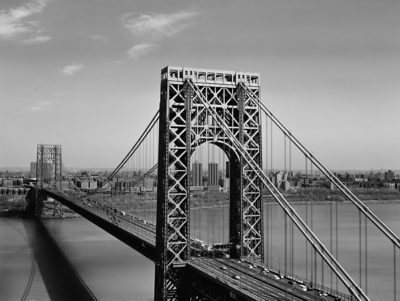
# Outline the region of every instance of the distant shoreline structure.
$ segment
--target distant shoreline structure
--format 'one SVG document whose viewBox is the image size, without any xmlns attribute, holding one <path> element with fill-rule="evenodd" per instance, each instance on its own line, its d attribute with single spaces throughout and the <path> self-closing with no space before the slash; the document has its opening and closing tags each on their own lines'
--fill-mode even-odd
<svg viewBox="0 0 400 301">
<path fill-rule="evenodd" d="M 347 172 L 352 174 L 355 173 L 380 172 L 379 171 L 383 172 L 384 171 L 391 170 L 396 174 L 400 174 L 400 169 L 396 169 L 392 168 L 388 167 L 390 168 L 382 168 L 376 169 L 378 168 L 362 169 L 331 169 L 331 172 Z M 73 172 L 76 171 L 102 171 L 100 172 L 111 171 L 115 169 L 111 167 L 110 168 L 102 167 L 89 167 L 91 168 L 83 167 L 64 167 L 64 170 Z M 0 167 L 0 172 L 28 172 L 30 171 L 30 167 Z M 293 172 L 299 171 L 301 170 L 292 169 Z M 277 171 L 281 169 L 276 169 L 276 171 Z M 317 173 L 317 171 L 314 172 Z"/>
</svg>

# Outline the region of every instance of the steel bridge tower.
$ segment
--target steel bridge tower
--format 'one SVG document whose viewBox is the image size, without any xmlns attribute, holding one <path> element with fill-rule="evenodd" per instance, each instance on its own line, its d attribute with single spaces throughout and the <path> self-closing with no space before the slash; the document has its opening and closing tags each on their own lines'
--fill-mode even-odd
<svg viewBox="0 0 400 301">
<path fill-rule="evenodd" d="M 62 189 L 62 156 L 61 145 L 54 145 L 38 144 L 37 147 L 36 175 L 36 191 L 45 186 L 57 189 Z M 42 213 L 42 197 L 37 195 L 36 197 L 35 210 L 35 215 L 40 217 Z M 54 216 L 63 216 L 62 207 L 60 203 L 54 200 Z"/>
<path fill-rule="evenodd" d="M 256 163 L 261 166 L 262 153 L 261 144 L 261 121 L 259 104 L 252 98 L 248 97 L 240 83 L 244 83 L 256 96 L 260 97 L 260 79 L 258 74 L 252 73 L 173 67 L 168 66 L 161 71 L 158 174 L 156 256 L 155 300 L 189 300 L 179 285 L 177 278 L 190 254 L 190 193 L 189 189 L 190 157 L 197 147 L 206 142 L 219 146 L 226 154 L 230 162 L 230 230 L 231 256 L 235 258 L 251 258 L 255 260 L 261 260 L 263 256 L 263 229 L 261 191 L 261 183 L 255 173 L 241 157 L 230 140 L 218 126 L 214 119 L 202 102 L 200 98 L 205 99 L 223 119 L 231 131 L 244 147 Z"/>
</svg>

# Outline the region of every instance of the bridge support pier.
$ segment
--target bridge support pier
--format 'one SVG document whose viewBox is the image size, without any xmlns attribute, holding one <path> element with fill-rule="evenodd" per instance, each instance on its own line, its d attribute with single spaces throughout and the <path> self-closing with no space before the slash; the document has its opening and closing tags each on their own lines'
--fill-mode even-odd
<svg viewBox="0 0 400 301">
<path fill-rule="evenodd" d="M 35 193 L 35 197 L 34 201 L 35 207 L 35 217 L 37 218 L 41 218 L 42 216 L 43 206 L 44 202 L 47 198 L 40 190 L 39 192 L 36 188 Z"/>
</svg>

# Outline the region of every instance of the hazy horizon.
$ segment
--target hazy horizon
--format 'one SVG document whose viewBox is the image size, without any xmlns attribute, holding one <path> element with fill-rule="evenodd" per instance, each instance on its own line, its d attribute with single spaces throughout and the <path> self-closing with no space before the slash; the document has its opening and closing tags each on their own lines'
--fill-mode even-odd
<svg viewBox="0 0 400 301">
<path fill-rule="evenodd" d="M 332 172 L 347 172 L 354 173 L 361 172 L 359 173 L 366 172 L 385 172 L 389 170 L 393 171 L 396 175 L 400 173 L 400 169 L 331 169 Z M 90 168 L 84 167 L 67 167 L 63 170 L 72 171 L 70 170 L 89 171 L 113 171 L 114 167 L 107 168 L 103 167 L 94 167 Z M 13 172 L 22 172 L 29 171 L 31 167 L 1 167 L 0 165 L 0 172 L 6 172 L 4 171 Z M 292 169 L 291 171 L 293 172 L 304 171 L 303 169 Z M 318 170 L 314 170 L 312 174 L 316 174 L 323 173 Z M 274 168 L 273 171 L 284 170 L 279 168 L 278 168 Z M 218 170 L 219 172 L 224 171 L 224 170 L 219 168 Z M 208 172 L 205 168 L 204 172 Z"/>
</svg>

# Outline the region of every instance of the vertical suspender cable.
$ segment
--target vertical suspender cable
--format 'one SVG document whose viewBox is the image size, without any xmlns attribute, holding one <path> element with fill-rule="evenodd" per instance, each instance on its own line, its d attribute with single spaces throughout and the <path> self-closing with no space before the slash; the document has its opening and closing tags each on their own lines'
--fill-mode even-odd
<svg viewBox="0 0 400 301">
<path fill-rule="evenodd" d="M 222 228 L 222 243 L 226 244 L 225 237 L 225 231 L 226 227 L 225 222 L 225 211 L 227 206 L 226 205 L 226 194 L 228 193 L 227 184 L 227 180 L 228 182 L 226 175 L 227 175 L 226 156 L 226 152 L 225 154 L 226 149 L 225 138 L 225 134 L 224 132 L 223 145 L 223 160 L 222 158 L 223 164 L 223 178 L 224 192 L 224 197 L 222 205 Z M 225 118 L 225 110 L 224 112 L 224 120 Z M 224 92 L 225 94 L 225 89 Z"/>
<path fill-rule="evenodd" d="M 291 229 L 291 274 L 294 275 L 294 225 L 292 221 L 290 221 Z"/>
<path fill-rule="evenodd" d="M 273 124 L 271 120 L 270 131 L 270 140 L 271 138 L 270 147 L 270 153 L 271 159 L 270 168 L 272 174 L 273 172 Z"/>
<path fill-rule="evenodd" d="M 271 203 L 268 205 L 270 206 L 269 213 L 269 219 L 268 217 L 269 223 L 269 235 L 270 243 L 269 241 L 270 251 L 270 257 L 269 261 L 271 265 L 272 264 L 273 252 L 273 245 L 272 243 L 273 239 L 272 235 L 273 235 L 272 227 L 273 223 L 272 219 L 273 215 L 272 213 L 273 207 Z"/>
<path fill-rule="evenodd" d="M 195 221 L 195 229 L 194 234 L 196 238 L 201 239 L 200 236 L 200 225 L 199 212 L 200 208 L 199 207 L 199 202 L 197 198 L 196 201 L 196 207 L 193 206 Z M 196 155 L 195 159 L 199 164 L 202 164 L 202 162 L 201 158 L 199 159 L 201 151 L 200 138 L 199 138 L 198 142 L 197 140 L 195 155 Z M 202 179 L 202 169 L 200 170 L 200 165 L 197 166 L 200 172 L 196 169 L 196 177 L 199 176 L 199 184 L 203 184 L 201 177 Z M 198 126 L 200 126 L 199 121 L 199 116 L 198 107 L 197 105 L 195 106 Z M 196 134 L 198 134 L 198 128 L 196 128 Z M 197 175 L 199 172 L 200 175 Z"/>
<path fill-rule="evenodd" d="M 291 261 L 292 263 L 291 270 L 292 276 L 294 273 L 294 225 L 292 221 L 291 222 L 291 235 L 292 243 L 291 241 L 292 249 L 291 251 L 292 255 Z M 291 185 L 292 173 L 292 169 L 291 162 L 292 160 L 291 155 L 292 157 L 291 150 L 291 142 L 289 138 L 289 173 L 287 176 L 287 181 L 289 181 L 288 185 Z"/>
<path fill-rule="evenodd" d="M 287 266 L 287 213 L 286 215 L 284 211 L 284 274 L 286 277 L 288 273 Z M 285 280 L 285 297 L 287 297 L 287 283 Z"/>
<path fill-rule="evenodd" d="M 207 212 L 207 239 L 209 245 L 211 243 L 210 234 L 210 228 L 209 230 L 210 224 L 210 194 L 208 193 L 206 198 L 207 204 L 206 208 Z M 211 143 L 207 142 L 207 158 L 206 162 L 208 162 L 208 187 L 210 187 L 210 170 L 209 166 L 210 160 L 210 155 L 209 157 L 210 152 L 209 147 L 210 149 L 210 144 Z"/>
<path fill-rule="evenodd" d="M 358 210 L 358 218 L 359 224 L 358 222 L 359 231 L 358 236 L 359 234 L 359 283 L 361 289 L 362 287 L 362 231 L 361 222 L 362 224 L 361 217 L 361 212 L 362 211 Z"/>
<path fill-rule="evenodd" d="M 306 180 L 308 177 L 308 168 L 307 159 L 308 159 L 305 155 L 305 177 L 304 184 L 306 184 Z M 306 187 L 306 185 L 303 186 Z"/>
<path fill-rule="evenodd" d="M 269 160 L 268 156 L 269 152 L 268 151 L 268 116 L 265 114 L 264 113 L 265 119 L 265 123 L 266 123 L 265 125 L 266 129 L 265 134 L 266 132 L 265 144 L 266 160 L 265 159 L 266 165 L 266 172 L 268 176 L 268 158 Z"/>
<path fill-rule="evenodd" d="M 153 141 L 154 145 L 153 150 L 153 159 L 154 165 L 157 164 L 158 160 L 157 159 L 157 153 L 156 149 L 158 149 L 157 139 L 158 135 L 157 130 L 157 124 L 154 130 Z M 153 217 L 154 221 L 156 218 L 156 212 L 155 214 L 156 203 L 153 198 L 152 202 L 153 208 L 152 206 Z M 155 180 L 154 181 L 156 182 L 157 180 L 156 173 L 157 175 L 156 170 L 154 175 L 153 175 Z M 158 183 L 156 183 L 152 186 L 154 187 L 158 187 Z M 156 194 L 155 196 L 152 197 L 156 197 Z"/>
<path fill-rule="evenodd" d="M 306 279 L 309 279 L 308 272 L 308 244 L 309 244 L 307 240 L 306 241 L 305 246 L 306 250 L 305 253 L 306 259 L 305 257 L 306 275 Z M 305 221 L 307 225 L 309 224 L 308 217 L 308 200 L 306 200 L 305 209 L 305 217 L 306 221 Z"/>
<path fill-rule="evenodd" d="M 144 144 L 144 154 L 145 158 L 144 163 L 144 172 L 147 172 L 148 148 L 148 135 L 145 139 Z M 145 219 L 147 222 L 148 218 L 148 212 L 146 196 L 147 192 L 145 191 L 147 190 L 146 185 L 146 178 L 143 179 L 144 185 L 144 209 Z"/>
<path fill-rule="evenodd" d="M 364 220 L 365 226 L 365 268 L 364 266 L 365 274 L 365 292 L 368 296 L 368 262 L 367 257 L 368 253 L 367 248 L 367 223 L 368 221 L 367 216 L 363 216 L 365 217 L 365 222 Z"/>
<path fill-rule="evenodd" d="M 317 272 L 317 253 L 315 247 L 314 249 L 314 271 L 315 273 L 314 278 L 315 280 L 314 281 L 316 285 L 318 283 Z"/>
<path fill-rule="evenodd" d="M 335 256 L 336 260 L 339 260 L 339 252 L 338 248 L 339 244 L 338 239 L 339 235 L 338 234 L 338 200 L 336 200 L 335 203 L 336 204 L 335 209 L 335 220 L 336 218 L 335 224 L 336 230 L 335 232 L 336 236 L 335 240 L 336 246 L 335 248 L 336 254 Z M 336 277 L 336 291 L 340 290 L 339 289 L 338 281 L 339 281 L 337 274 Z"/>
<path fill-rule="evenodd" d="M 202 223 L 202 217 L 201 213 L 203 202 L 204 204 L 205 199 L 201 198 L 201 199 L 202 200 L 198 199 L 198 204 L 197 208 L 198 212 L 198 216 L 199 236 L 198 236 L 199 238 L 202 237 L 201 229 Z M 199 154 L 201 165 L 202 166 L 200 175 L 201 179 L 202 180 L 200 180 L 204 187 L 204 183 L 203 174 L 204 176 L 203 169 L 203 161 L 204 163 L 203 156 L 203 146 L 202 146 L 198 149 L 200 150 Z M 205 166 L 204 167 L 205 169 Z"/>
<path fill-rule="evenodd" d="M 269 212 L 270 208 L 268 200 L 266 203 L 266 212 L 264 213 L 267 218 L 267 222 L 265 226 L 264 224 L 264 230 L 266 227 L 266 255 L 265 257 L 266 261 L 266 265 L 269 266 L 270 264 L 269 255 L 270 257 L 269 250 L 270 246 L 269 245 L 269 238 L 270 240 L 269 231 Z M 268 145 L 268 116 L 264 113 L 265 119 L 265 125 L 266 129 L 265 133 L 265 143 L 266 161 L 265 159 L 266 165 L 266 173 L 268 176 Z"/>
<path fill-rule="evenodd" d="M 333 226 L 332 205 L 332 201 L 330 201 L 330 235 L 330 251 L 333 255 L 333 229 L 332 224 Z M 333 286 L 333 272 L 331 268 L 330 273 L 330 287 L 332 290 Z"/>
<path fill-rule="evenodd" d="M 315 258 L 314 257 L 313 247 L 311 247 L 311 281 L 315 283 L 316 283 L 316 271 L 314 271 L 314 266 L 315 268 L 314 262 Z M 313 224 L 313 200 L 310 200 L 310 225 L 311 231 L 314 231 Z"/>
<path fill-rule="evenodd" d="M 273 230 L 272 228 L 274 224 L 273 221 L 273 212 L 272 212 L 274 208 L 273 203 L 270 203 L 270 208 L 269 212 L 270 216 L 269 221 L 270 221 L 269 226 L 270 236 L 269 234 L 270 242 L 269 241 L 270 248 L 270 262 L 272 265 L 273 253 Z M 270 128 L 270 175 L 273 175 L 273 124 L 271 119 Z"/>
<path fill-rule="evenodd" d="M 286 161 L 287 163 L 287 157 L 286 159 L 287 153 L 286 140 L 286 136 L 284 133 L 284 170 L 285 174 L 287 170 Z"/>
<path fill-rule="evenodd" d="M 143 202 L 144 198 L 143 195 L 144 181 L 144 177 L 140 182 L 140 194 L 141 212 L 141 218 L 144 219 L 145 219 L 144 212 L 144 207 Z M 144 165 L 144 160 L 143 141 L 140 147 L 140 158 L 139 156 L 140 164 L 140 177 L 144 176 L 143 175 Z"/>
<path fill-rule="evenodd" d="M 397 301 L 397 271 L 396 254 L 396 247 L 393 243 L 393 251 L 394 273 L 394 301 Z"/>
</svg>

